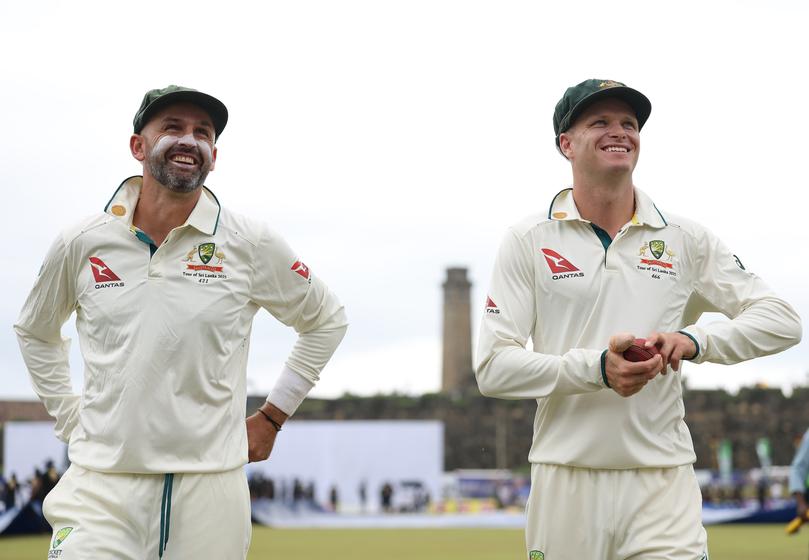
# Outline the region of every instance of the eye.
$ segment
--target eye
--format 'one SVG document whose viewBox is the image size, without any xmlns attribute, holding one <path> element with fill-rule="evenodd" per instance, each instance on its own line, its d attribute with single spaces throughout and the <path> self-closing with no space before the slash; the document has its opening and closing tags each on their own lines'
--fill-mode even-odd
<svg viewBox="0 0 809 560">
<path fill-rule="evenodd" d="M 631 130 L 637 130 L 637 124 L 633 121 L 627 121 L 624 123 L 624 127 Z"/>
<path fill-rule="evenodd" d="M 592 126 L 604 126 L 606 125 L 606 121 L 603 119 L 598 119 L 592 122 Z"/>
<path fill-rule="evenodd" d="M 205 139 L 209 139 L 213 137 L 212 131 L 206 128 L 197 128 L 195 132 L 199 136 Z"/>
</svg>

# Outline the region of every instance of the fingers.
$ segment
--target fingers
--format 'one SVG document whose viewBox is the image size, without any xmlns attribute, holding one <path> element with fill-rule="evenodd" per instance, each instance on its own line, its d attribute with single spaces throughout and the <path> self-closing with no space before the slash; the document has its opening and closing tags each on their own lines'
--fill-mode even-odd
<svg viewBox="0 0 809 560">
<path fill-rule="evenodd" d="M 617 353 L 621 353 L 627 349 L 633 344 L 635 337 L 632 333 L 623 332 L 611 336 L 609 342 L 609 350 Z"/>
<path fill-rule="evenodd" d="M 623 397 L 629 397 L 639 392 L 650 381 L 646 375 L 635 375 L 633 376 L 625 376 L 618 379 L 613 387 L 612 387 L 614 391 Z"/>
<path fill-rule="evenodd" d="M 683 349 L 680 347 L 676 347 L 673 351 L 671 355 L 670 362 L 671 366 L 674 371 L 679 371 L 680 367 L 680 362 L 682 358 L 683 354 Z"/>
<path fill-rule="evenodd" d="M 645 362 L 630 362 L 624 359 L 620 353 L 608 352 L 606 364 L 606 372 L 610 387 L 621 396 L 628 397 L 640 391 L 650 380 L 654 378 L 663 366 L 662 358 L 657 355 Z"/>
<path fill-rule="evenodd" d="M 679 332 L 663 333 L 654 332 L 647 337 L 646 347 L 650 348 L 656 345 L 663 359 L 664 365 L 670 365 L 674 371 L 679 371 L 684 356 L 692 356 L 697 352 L 693 340 Z M 666 373 L 666 368 L 662 373 Z"/>
</svg>

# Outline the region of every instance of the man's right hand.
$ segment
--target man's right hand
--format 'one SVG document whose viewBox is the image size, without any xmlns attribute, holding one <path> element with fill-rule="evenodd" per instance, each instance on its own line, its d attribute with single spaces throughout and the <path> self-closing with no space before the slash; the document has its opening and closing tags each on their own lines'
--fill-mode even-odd
<svg viewBox="0 0 809 560">
<path fill-rule="evenodd" d="M 631 346 L 636 338 L 630 333 L 619 333 L 610 338 L 608 350 L 606 354 L 605 367 L 606 376 L 610 386 L 615 392 L 624 397 L 628 397 L 638 392 L 663 369 L 663 363 L 660 355 L 656 355 L 652 358 L 643 362 L 630 362 L 623 358 L 623 352 Z"/>
</svg>

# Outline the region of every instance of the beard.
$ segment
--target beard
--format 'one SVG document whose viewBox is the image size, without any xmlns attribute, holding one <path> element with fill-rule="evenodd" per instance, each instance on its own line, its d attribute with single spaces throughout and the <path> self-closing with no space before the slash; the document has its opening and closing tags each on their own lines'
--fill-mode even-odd
<svg viewBox="0 0 809 560">
<path fill-rule="evenodd" d="M 160 139 L 150 151 L 146 162 L 151 175 L 161 184 L 170 190 L 177 193 L 187 193 L 192 192 L 202 186 L 210 170 L 211 164 L 211 158 L 204 154 L 205 150 L 194 148 L 183 149 L 166 144 L 165 137 Z M 197 161 L 202 163 L 193 170 L 179 169 L 173 166 L 169 158 L 173 155 L 178 153 L 191 155 Z"/>
</svg>

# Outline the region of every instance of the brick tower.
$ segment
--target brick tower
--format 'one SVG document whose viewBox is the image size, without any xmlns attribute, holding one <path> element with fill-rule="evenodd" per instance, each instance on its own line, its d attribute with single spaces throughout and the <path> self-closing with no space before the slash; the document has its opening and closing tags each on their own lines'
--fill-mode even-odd
<svg viewBox="0 0 809 560">
<path fill-rule="evenodd" d="M 460 395 L 477 389 L 472 362 L 471 330 L 470 315 L 470 295 L 471 283 L 467 279 L 467 268 L 447 268 L 447 279 L 443 284 L 444 295 L 443 326 L 442 392 L 455 395 Z"/>
</svg>

